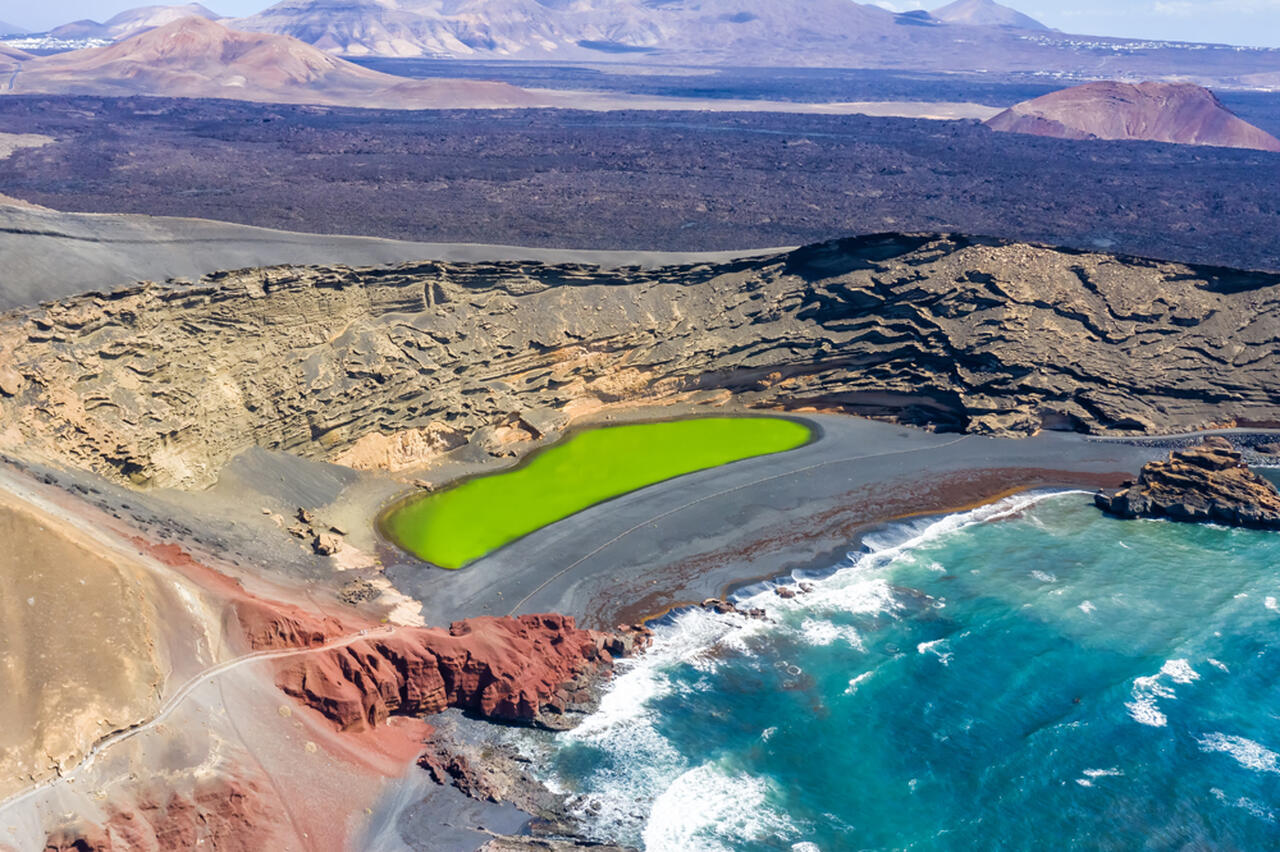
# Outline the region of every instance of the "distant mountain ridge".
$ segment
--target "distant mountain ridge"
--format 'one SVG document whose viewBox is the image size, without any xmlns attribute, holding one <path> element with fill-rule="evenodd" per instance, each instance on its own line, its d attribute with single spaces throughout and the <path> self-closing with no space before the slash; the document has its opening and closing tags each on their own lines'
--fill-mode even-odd
<svg viewBox="0 0 1280 852">
<path fill-rule="evenodd" d="M 1280 152 L 1280 140 L 1234 115 L 1208 90 L 1194 84 L 1149 82 L 1134 85 L 1103 80 L 1055 92 L 1018 104 L 988 120 L 986 124 L 994 130 L 1070 139 L 1137 140 L 1253 149 Z"/>
<path fill-rule="evenodd" d="M 288 36 L 238 32 L 202 17 L 188 17 L 144 32 L 111 45 L 26 60 L 11 80 L 10 93 L 144 95 L 168 97 L 221 98 L 253 101 L 400 108 L 445 108 L 531 106 L 541 103 L 531 92 L 503 83 L 439 79 L 421 81 L 392 76 L 358 66 Z"/>
<path fill-rule="evenodd" d="M 29 30 L 4 21 L 0 21 L 0 35 L 18 35 L 27 33 Z"/>
<path fill-rule="evenodd" d="M 1046 26 L 1033 18 L 1018 11 L 990 0 L 954 0 L 956 1 L 932 11 L 931 16 L 936 19 L 948 23 L 971 26 L 990 26 L 1011 27 L 1032 30 L 1049 30 Z"/>
<path fill-rule="evenodd" d="M 123 11 L 101 23 L 93 20 L 80 20 L 56 27 L 46 33 L 49 37 L 67 40 L 86 40 L 119 41 L 146 30 L 165 25 L 184 18 L 199 17 L 208 20 L 218 20 L 222 17 L 199 3 L 172 6 L 158 5 L 139 7 Z"/>
<path fill-rule="evenodd" d="M 1137 80 L 1176 76 L 1221 86 L 1260 87 L 1279 79 L 1280 50 L 1243 50 L 1221 45 L 1189 45 L 1152 41 L 1062 34 L 1019 12 L 989 0 L 958 0 L 929 13 L 922 10 L 900 14 L 852 0 L 283 0 L 260 13 L 229 22 L 240 29 L 289 35 L 333 54 L 363 56 L 665 64 L 899 69 L 928 72 L 1025 73 L 1030 69 L 1068 79 L 1123 78 Z"/>
<path fill-rule="evenodd" d="M 236 20 L 234 25 L 247 30 L 288 34 L 326 50 L 352 55 L 518 58 L 610 59 L 654 52 L 695 54 L 770 50 L 769 42 L 802 34 L 816 52 L 853 45 L 861 39 L 892 36 L 896 17 L 886 10 L 845 0 L 804 0 L 804 19 L 798 19 L 794 5 L 774 0 L 486 0 L 285 0 L 256 15 Z"/>
</svg>

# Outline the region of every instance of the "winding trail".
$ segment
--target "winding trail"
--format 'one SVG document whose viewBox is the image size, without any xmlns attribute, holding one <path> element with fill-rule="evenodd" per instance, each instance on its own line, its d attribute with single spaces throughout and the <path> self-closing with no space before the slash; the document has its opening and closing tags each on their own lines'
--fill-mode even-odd
<svg viewBox="0 0 1280 852">
<path fill-rule="evenodd" d="M 91 767 L 99 754 L 115 745 L 128 740 L 164 722 L 196 689 L 226 673 L 248 664 L 264 661 L 325 652 L 369 639 L 370 631 L 361 632 L 311 647 L 252 652 L 209 667 L 186 681 L 161 707 L 148 721 L 112 733 L 98 740 L 75 767 L 0 802 L 0 813 L 45 790 L 67 781 Z M 392 634 L 403 628 L 387 627 L 375 632 L 385 635 Z"/>
</svg>

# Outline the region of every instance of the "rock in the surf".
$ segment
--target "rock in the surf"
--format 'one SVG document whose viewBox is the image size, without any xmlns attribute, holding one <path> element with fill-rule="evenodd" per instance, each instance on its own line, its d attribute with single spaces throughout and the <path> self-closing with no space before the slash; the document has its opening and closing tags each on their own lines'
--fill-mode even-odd
<svg viewBox="0 0 1280 852">
<path fill-rule="evenodd" d="M 1226 439 L 1214 435 L 1197 447 L 1172 451 L 1167 460 L 1151 462 L 1144 466 L 1137 481 L 1116 492 L 1099 492 L 1095 497 L 1095 504 L 1108 513 L 1126 518 L 1157 517 L 1193 522 L 1213 522 L 1237 526 L 1280 530 L 1280 491 L 1269 481 L 1246 467 L 1241 456 Z"/>
</svg>

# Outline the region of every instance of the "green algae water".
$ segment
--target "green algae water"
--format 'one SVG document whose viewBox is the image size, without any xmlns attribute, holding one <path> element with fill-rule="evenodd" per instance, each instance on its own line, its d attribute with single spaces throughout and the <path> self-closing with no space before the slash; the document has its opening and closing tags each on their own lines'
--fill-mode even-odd
<svg viewBox="0 0 1280 852">
<path fill-rule="evenodd" d="M 549 782 L 572 794 L 577 811 L 600 837 L 654 852 L 896 850 L 1280 849 L 1280 534 L 1158 521 L 1122 521 L 1102 516 L 1083 493 L 1021 496 L 977 511 L 886 529 L 829 574 L 808 576 L 814 590 L 785 601 L 763 586 L 742 593 L 740 604 L 768 609 L 767 622 L 699 611 L 681 613 L 659 628 L 653 651 L 623 665 L 598 712 L 574 731 L 525 743 L 552 767 Z"/>
<path fill-rule="evenodd" d="M 507 472 L 472 479 L 454 488 L 415 499 L 389 514 L 383 528 L 401 547 L 440 567 L 456 569 L 529 533 L 600 502 L 670 478 L 748 458 L 793 449 L 809 442 L 811 429 L 790 419 L 757 417 L 722 417 L 604 427 L 581 433 L 535 455 L 527 464 Z"/>
</svg>

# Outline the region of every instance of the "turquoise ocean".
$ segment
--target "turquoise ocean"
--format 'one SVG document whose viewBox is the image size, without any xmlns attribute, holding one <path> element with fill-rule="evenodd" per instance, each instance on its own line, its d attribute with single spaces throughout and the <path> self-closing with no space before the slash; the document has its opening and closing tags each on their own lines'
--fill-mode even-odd
<svg viewBox="0 0 1280 852">
<path fill-rule="evenodd" d="M 1021 495 L 971 512 L 894 526 L 867 537 L 842 565 L 805 579 L 813 590 L 787 601 L 763 585 L 738 595 L 740 606 L 766 608 L 767 621 L 689 610 L 661 625 L 652 652 L 624 664 L 600 707 L 583 725 L 544 744 L 549 784 L 572 794 L 575 810 L 599 837 L 656 852 L 712 850 L 1001 850 L 1280 849 L 1280 534 L 1148 520 L 1124 521 L 1102 516 L 1085 493 Z"/>
</svg>

